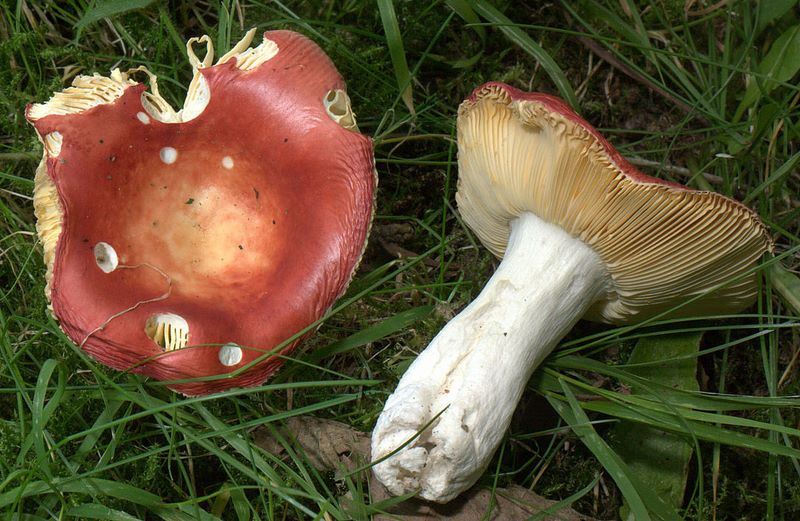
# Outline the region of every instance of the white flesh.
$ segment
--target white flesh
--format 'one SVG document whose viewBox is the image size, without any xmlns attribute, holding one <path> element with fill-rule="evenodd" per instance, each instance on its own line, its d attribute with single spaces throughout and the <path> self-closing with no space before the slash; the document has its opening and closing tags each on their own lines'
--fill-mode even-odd
<svg viewBox="0 0 800 521">
<path fill-rule="evenodd" d="M 503 437 L 525 386 L 534 370 L 581 317 L 590 305 L 607 292 L 610 278 L 600 258 L 591 248 L 560 229 L 528 212 L 513 221 L 509 242 L 502 262 L 479 296 L 457 316 L 447 324 L 409 368 L 386 403 L 372 435 L 372 459 L 379 460 L 412 438 L 436 415 L 444 411 L 427 430 L 399 452 L 373 467 L 376 477 L 395 495 L 414 493 L 427 500 L 445 503 L 471 486 L 482 474 Z"/>
</svg>

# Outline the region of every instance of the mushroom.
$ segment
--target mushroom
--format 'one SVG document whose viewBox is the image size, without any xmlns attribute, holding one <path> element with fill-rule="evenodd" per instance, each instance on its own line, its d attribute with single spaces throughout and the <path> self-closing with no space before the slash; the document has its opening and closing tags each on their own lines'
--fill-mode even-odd
<svg viewBox="0 0 800 521">
<path fill-rule="evenodd" d="M 345 290 L 363 253 L 373 212 L 376 178 L 371 140 L 358 133 L 343 81 L 329 57 L 311 40 L 290 31 L 266 32 L 260 45 L 249 49 L 255 29 L 213 65 L 213 46 L 207 36 L 187 42 L 187 54 L 194 71 L 183 108 L 176 112 L 159 93 L 156 77 L 149 73 L 151 90 L 117 69 L 108 76 L 80 76 L 45 103 L 28 106 L 26 114 L 44 145 L 44 155 L 35 175 L 34 207 L 46 266 L 46 292 L 52 311 L 64 332 L 91 356 L 112 368 L 144 374 L 162 380 L 182 380 L 169 387 L 189 396 L 261 384 Z M 205 42 L 208 51 L 201 61 L 195 54 L 192 45 Z"/>
<path fill-rule="evenodd" d="M 523 92 L 498 82 L 478 87 L 458 111 L 458 208 L 464 221 L 501 263 L 478 297 L 449 322 L 411 365 L 384 406 L 373 433 L 372 450 L 375 476 L 395 495 L 415 493 L 427 500 L 446 502 L 471 486 L 483 473 L 509 425 L 513 411 L 533 371 L 580 318 L 615 324 L 628 324 L 659 316 L 692 316 L 739 311 L 751 303 L 756 293 L 755 262 L 772 246 L 767 231 L 754 212 L 738 202 L 713 192 L 697 191 L 646 176 L 629 164 L 601 135 L 560 100 L 549 95 Z"/>
</svg>

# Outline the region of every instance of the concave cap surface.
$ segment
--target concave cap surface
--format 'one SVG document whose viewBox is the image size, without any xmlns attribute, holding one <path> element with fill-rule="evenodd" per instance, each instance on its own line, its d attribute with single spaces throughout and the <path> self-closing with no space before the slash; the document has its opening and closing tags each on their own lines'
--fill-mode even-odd
<svg viewBox="0 0 800 521">
<path fill-rule="evenodd" d="M 53 313 L 68 336 L 97 360 L 116 369 L 137 372 L 166 381 L 234 373 L 226 378 L 175 384 L 171 387 L 189 396 L 262 383 L 281 363 L 297 342 L 289 340 L 319 319 L 344 291 L 363 253 L 371 220 L 376 181 L 371 140 L 358 133 L 341 76 L 325 53 L 307 38 L 289 31 L 266 32 L 262 44 L 248 49 L 254 30 L 212 66 L 213 50 L 209 38 L 191 39 L 186 49 L 195 72 L 183 108 L 176 112 L 159 94 L 156 78 L 150 74 L 150 90 L 116 69 L 110 76 L 81 76 L 46 103 L 28 106 L 27 116 L 44 144 L 45 154 L 37 171 L 34 204 L 47 267 L 47 291 Z M 208 45 L 204 60 L 197 59 L 191 45 L 199 41 Z"/>
<path fill-rule="evenodd" d="M 713 192 L 698 191 L 644 175 L 627 162 L 602 136 L 559 98 L 539 93 L 527 93 L 501 83 L 488 83 L 476 89 L 460 106 L 458 116 L 458 153 L 459 175 L 456 199 L 463 219 L 492 253 L 502 258 L 508 240 L 511 221 L 526 211 L 560 227 L 593 248 L 605 263 L 612 282 L 607 295 L 590 308 L 585 318 L 617 324 L 644 319 L 683 304 L 672 316 L 690 316 L 739 311 L 751 303 L 756 293 L 755 263 L 772 245 L 767 231 L 755 213 L 741 203 Z"/>
</svg>

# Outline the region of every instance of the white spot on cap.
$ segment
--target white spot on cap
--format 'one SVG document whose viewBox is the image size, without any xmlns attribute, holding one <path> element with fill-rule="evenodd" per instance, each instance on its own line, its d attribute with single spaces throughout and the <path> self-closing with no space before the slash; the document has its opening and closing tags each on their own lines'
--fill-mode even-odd
<svg viewBox="0 0 800 521">
<path fill-rule="evenodd" d="M 172 147 L 163 147 L 160 151 L 159 155 L 162 162 L 166 164 L 172 164 L 176 161 L 178 153 L 176 149 Z"/>
<path fill-rule="evenodd" d="M 114 248 L 109 244 L 105 242 L 98 242 L 94 248 L 94 255 L 97 266 L 105 273 L 111 273 L 118 267 L 118 257 Z"/>
<path fill-rule="evenodd" d="M 233 159 L 229 156 L 224 156 L 221 163 L 224 168 L 229 170 L 233 168 L 234 164 L 234 163 Z"/>
<path fill-rule="evenodd" d="M 145 113 L 141 111 L 137 113 L 137 117 L 141 123 L 145 124 L 150 124 L 150 117 Z"/>
<path fill-rule="evenodd" d="M 231 343 L 221 346 L 219 353 L 219 359 L 222 364 L 229 367 L 236 365 L 241 362 L 243 355 L 242 349 L 238 345 Z"/>
</svg>

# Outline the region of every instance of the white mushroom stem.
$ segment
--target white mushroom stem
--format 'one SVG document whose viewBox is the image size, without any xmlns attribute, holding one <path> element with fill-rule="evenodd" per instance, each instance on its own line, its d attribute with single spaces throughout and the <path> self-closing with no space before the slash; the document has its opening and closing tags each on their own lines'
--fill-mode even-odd
<svg viewBox="0 0 800 521">
<path fill-rule="evenodd" d="M 605 295 L 611 280 L 600 257 L 586 244 L 530 213 L 524 213 L 512 222 L 509 243 L 502 262 L 479 296 L 443 328 L 409 368 L 386 403 L 372 436 L 372 458 L 378 460 L 395 451 L 441 412 L 432 425 L 401 450 L 373 467 L 375 475 L 395 495 L 414 493 L 429 501 L 447 502 L 472 485 L 485 470 L 502 439 L 525 386 L 534 370 L 597 299 Z"/>
</svg>

